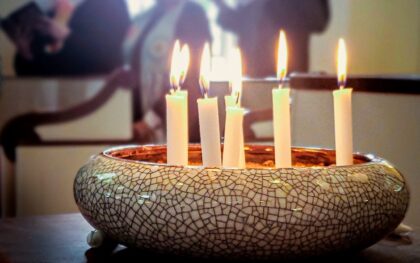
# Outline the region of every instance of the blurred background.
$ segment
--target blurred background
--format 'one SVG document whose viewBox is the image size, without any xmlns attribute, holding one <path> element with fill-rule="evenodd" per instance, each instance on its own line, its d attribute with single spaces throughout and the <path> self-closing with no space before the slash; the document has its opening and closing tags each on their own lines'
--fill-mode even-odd
<svg viewBox="0 0 420 263">
<path fill-rule="evenodd" d="M 225 0 L 13 0 L 0 0 L 0 31 L 0 123 L 2 154 L 0 162 L 1 216 L 48 214 L 77 211 L 72 194 L 72 184 L 75 173 L 89 157 L 111 146 L 133 143 L 165 143 L 165 109 L 164 96 L 169 90 L 169 69 L 171 52 L 176 39 L 191 46 L 191 62 L 184 88 L 189 90 L 190 142 L 199 142 L 196 99 L 202 96 L 198 87 L 199 60 L 204 42 L 211 42 L 212 66 L 210 95 L 220 97 L 219 104 L 223 129 L 223 96 L 228 93 L 229 67 L 226 59 L 235 46 L 242 47 L 245 79 L 242 104 L 251 112 L 245 124 L 247 142 L 270 143 L 273 139 L 271 117 L 271 90 L 276 84 L 276 51 L 279 28 L 285 29 L 288 36 L 293 145 L 334 148 L 332 90 L 337 89 L 335 77 L 337 40 L 341 37 L 347 39 L 349 83 L 354 89 L 353 108 L 354 147 L 357 151 L 374 153 L 393 162 L 407 178 L 412 191 L 412 203 L 405 221 L 415 227 L 420 226 L 420 213 L 414 208 L 420 199 L 419 185 L 420 129 L 420 2 L 416 0 Z"/>
<path fill-rule="evenodd" d="M 367 1 L 359 0 L 341 0 L 337 1 L 330 1 L 329 5 L 330 13 L 330 20 L 324 31 L 317 34 L 312 35 L 310 40 L 309 71 L 318 71 L 335 72 L 334 53 L 337 37 L 343 37 L 347 40 L 350 59 L 350 72 L 354 74 L 379 74 L 388 73 L 395 74 L 399 73 L 410 74 L 420 72 L 419 60 L 420 56 L 420 15 L 420 3 L 415 0 L 400 1 L 396 0 L 371 0 Z M 210 0 L 196 0 L 204 9 L 208 18 L 212 35 L 212 50 L 215 57 L 226 55 L 230 47 L 236 43 L 237 39 L 234 33 L 224 30 L 222 26 L 217 23 L 218 10 L 217 5 Z M 16 48 L 4 34 L 0 34 L 0 55 L 2 59 L 3 75 L 8 76 L 16 75 L 13 65 L 13 60 Z M 151 8 L 155 4 L 155 0 L 120 0 L 126 3 L 131 20 Z M 25 3 L 25 0 L 3 0 L 0 4 L 0 16 L 3 16 L 21 3 Z M 242 5 L 248 1 L 228 0 L 225 2 L 231 6 Z M 217 78 L 223 78 L 223 70 L 217 73 Z M 265 54 L 270 57 L 275 54 Z"/>
</svg>

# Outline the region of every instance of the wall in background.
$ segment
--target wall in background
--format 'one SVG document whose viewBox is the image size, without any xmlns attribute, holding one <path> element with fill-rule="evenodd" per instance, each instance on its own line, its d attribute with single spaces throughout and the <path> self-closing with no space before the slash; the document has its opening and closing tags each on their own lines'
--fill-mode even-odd
<svg viewBox="0 0 420 263">
<path fill-rule="evenodd" d="M 396 0 L 335 0 L 330 2 L 331 10 L 330 25 L 324 34 L 313 37 L 311 45 L 311 70 L 333 72 L 335 71 L 335 53 L 338 37 L 345 37 L 348 44 L 349 62 L 350 72 L 354 74 L 387 74 L 394 73 L 401 74 L 420 73 L 420 0 L 406 0 L 402 1 Z"/>
</svg>

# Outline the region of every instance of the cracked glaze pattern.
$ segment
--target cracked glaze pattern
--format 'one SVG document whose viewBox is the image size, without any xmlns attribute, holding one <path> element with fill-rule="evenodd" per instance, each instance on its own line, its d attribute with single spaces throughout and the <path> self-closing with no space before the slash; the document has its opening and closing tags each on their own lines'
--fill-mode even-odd
<svg viewBox="0 0 420 263">
<path fill-rule="evenodd" d="M 161 146 L 139 146 L 128 148 L 112 149 L 95 157 L 79 170 L 74 183 L 75 200 L 81 212 L 91 225 L 122 244 L 163 253 L 208 257 L 255 258 L 297 258 L 365 248 L 378 241 L 397 226 L 404 217 L 408 205 L 409 195 L 403 176 L 387 162 L 378 158 L 360 156 L 355 165 L 338 167 L 322 165 L 309 167 L 313 161 L 310 157 L 325 155 L 324 159 L 333 158 L 333 152 L 328 150 L 294 149 L 294 162 L 303 161 L 303 167 L 284 169 L 265 168 L 227 169 L 205 168 L 199 166 L 177 167 L 164 164 L 152 163 L 165 158 Z M 267 152 L 272 157 L 272 147 L 261 149 L 262 146 L 248 146 L 247 161 L 259 155 L 251 152 L 256 149 Z"/>
</svg>

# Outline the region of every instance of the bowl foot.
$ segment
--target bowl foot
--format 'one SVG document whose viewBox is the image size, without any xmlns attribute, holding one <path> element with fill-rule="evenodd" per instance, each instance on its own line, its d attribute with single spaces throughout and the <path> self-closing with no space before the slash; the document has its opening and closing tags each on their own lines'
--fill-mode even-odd
<svg viewBox="0 0 420 263">
<path fill-rule="evenodd" d="M 92 248 L 100 248 L 105 249 L 114 250 L 117 245 L 119 244 L 112 239 L 106 236 L 106 235 L 103 231 L 99 230 L 93 230 L 88 233 L 87 238 L 87 244 Z"/>
</svg>

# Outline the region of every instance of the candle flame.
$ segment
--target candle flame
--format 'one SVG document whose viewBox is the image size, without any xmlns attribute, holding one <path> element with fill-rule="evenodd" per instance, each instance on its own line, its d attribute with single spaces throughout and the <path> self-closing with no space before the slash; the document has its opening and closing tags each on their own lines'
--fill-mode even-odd
<svg viewBox="0 0 420 263">
<path fill-rule="evenodd" d="M 279 87 L 281 87 L 283 82 L 284 82 L 287 72 L 288 56 L 288 52 L 286 36 L 285 32 L 282 30 L 280 30 L 279 39 L 278 51 L 277 64 L 277 77 L 280 81 L 280 83 Z"/>
<path fill-rule="evenodd" d="M 178 88 L 179 81 L 178 80 L 178 73 L 176 72 L 178 69 L 179 56 L 180 52 L 180 45 L 179 40 L 176 40 L 174 45 L 171 59 L 170 78 L 170 83 L 172 90 L 174 90 Z"/>
<path fill-rule="evenodd" d="M 338 49 L 337 70 L 338 86 L 342 89 L 345 87 L 346 83 L 347 60 L 347 54 L 346 47 L 344 39 L 340 38 L 339 40 Z"/>
<path fill-rule="evenodd" d="M 231 95 L 236 97 L 237 99 L 236 104 L 239 105 L 241 93 L 242 91 L 242 65 L 241 52 L 239 48 L 235 48 L 235 50 L 233 51 L 229 60 L 229 65 L 231 69 L 231 78 L 230 83 L 231 91 Z"/>
<path fill-rule="evenodd" d="M 171 61 L 170 76 L 170 83 L 172 91 L 179 90 L 181 86 L 185 80 L 187 73 L 189 65 L 190 57 L 189 49 L 188 45 L 183 45 L 181 49 L 179 40 L 176 40 L 173 50 L 172 55 Z"/>
<path fill-rule="evenodd" d="M 209 88 L 209 81 L 211 70 L 211 58 L 209 45 L 206 41 L 204 47 L 201 59 L 200 72 L 200 76 L 199 81 L 200 87 L 204 96 L 206 97 L 208 96 Z"/>
<path fill-rule="evenodd" d="M 184 44 L 182 47 L 180 54 L 180 69 L 179 86 L 183 84 L 186 78 L 189 66 L 190 60 L 190 53 L 189 48 L 187 44 Z"/>
</svg>

